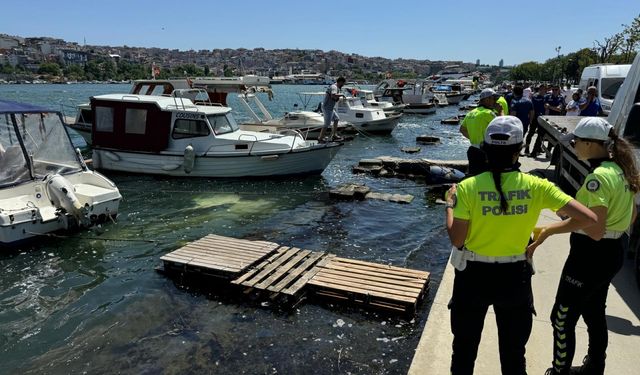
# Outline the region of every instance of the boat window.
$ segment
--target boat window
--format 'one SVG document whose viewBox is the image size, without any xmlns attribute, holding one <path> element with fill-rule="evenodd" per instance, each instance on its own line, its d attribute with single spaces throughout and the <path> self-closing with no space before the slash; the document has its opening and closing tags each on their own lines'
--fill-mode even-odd
<svg viewBox="0 0 640 375">
<path fill-rule="evenodd" d="M 2 114 L 0 118 L 0 186 L 6 186 L 15 184 L 30 179 L 24 154 L 15 132 L 11 115 L 7 114 Z"/>
<path fill-rule="evenodd" d="M 208 115 L 207 117 L 212 127 L 215 134 L 218 135 L 229 133 L 238 130 L 238 126 L 235 120 L 232 116 L 224 115 Z"/>
<path fill-rule="evenodd" d="M 96 130 L 102 132 L 113 132 L 114 122 L 114 109 L 110 107 L 106 107 L 96 106 L 95 113 L 96 111 Z"/>
<path fill-rule="evenodd" d="M 198 137 L 208 136 L 210 133 L 209 127 L 205 121 L 199 120 L 179 119 L 175 121 L 174 126 L 172 137 L 174 139 L 178 139 Z"/>
<path fill-rule="evenodd" d="M 57 113 L 38 113 L 22 115 L 17 127 L 21 133 L 25 148 L 32 161 L 36 178 L 42 178 L 49 174 L 65 174 L 80 171 L 81 166 L 72 143 Z"/>
<path fill-rule="evenodd" d="M 93 114 L 91 110 L 92 109 L 81 109 L 78 118 L 78 122 L 87 124 L 91 124 L 93 120 Z"/>
<path fill-rule="evenodd" d="M 146 124 L 147 110 L 142 109 L 126 108 L 125 129 L 125 133 L 130 134 L 145 134 L 146 130 Z"/>
<path fill-rule="evenodd" d="M 624 78 L 618 77 L 620 78 L 603 78 L 601 82 L 601 86 L 600 91 L 601 97 L 605 99 L 614 99 L 620 87 L 624 81 Z"/>
</svg>

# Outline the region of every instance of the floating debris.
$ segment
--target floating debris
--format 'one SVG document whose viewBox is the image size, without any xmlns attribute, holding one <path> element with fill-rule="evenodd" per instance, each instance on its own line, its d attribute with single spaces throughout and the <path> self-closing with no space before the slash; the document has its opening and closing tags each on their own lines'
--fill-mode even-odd
<svg viewBox="0 0 640 375">
<path fill-rule="evenodd" d="M 402 147 L 401 150 L 402 152 L 409 153 L 417 153 L 421 151 L 421 148 L 416 146 L 417 147 L 413 147 L 407 146 L 409 147 Z"/>
<path fill-rule="evenodd" d="M 457 182 L 466 176 L 459 169 L 466 170 L 468 165 L 468 161 L 444 161 L 424 159 L 405 159 L 394 157 L 383 156 L 375 159 L 362 159 L 359 164 L 352 169 L 353 173 L 365 173 L 380 177 L 395 177 L 419 179 L 425 179 L 428 184 L 437 184 Z"/>
<path fill-rule="evenodd" d="M 440 138 L 432 136 L 425 135 L 421 135 L 416 137 L 416 142 L 424 144 L 436 144 L 441 142 Z"/>
<path fill-rule="evenodd" d="M 458 125 L 461 119 L 461 118 L 457 116 L 453 116 L 455 117 L 452 117 L 441 120 L 441 124 L 454 125 Z"/>
<path fill-rule="evenodd" d="M 411 194 L 395 194 L 387 193 L 371 192 L 370 188 L 364 185 L 349 183 L 331 190 L 329 193 L 332 198 L 341 199 L 357 200 L 372 199 L 388 201 L 396 203 L 405 203 L 407 204 L 412 202 L 414 198 Z"/>
</svg>

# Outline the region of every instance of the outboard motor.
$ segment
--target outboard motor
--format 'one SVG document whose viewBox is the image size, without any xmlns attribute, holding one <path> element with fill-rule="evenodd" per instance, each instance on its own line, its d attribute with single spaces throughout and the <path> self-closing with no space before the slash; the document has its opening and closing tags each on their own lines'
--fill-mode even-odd
<svg viewBox="0 0 640 375">
<path fill-rule="evenodd" d="M 54 174 L 46 176 L 45 181 L 47 188 L 47 193 L 51 202 L 56 208 L 64 210 L 75 218 L 79 226 L 87 226 L 91 223 L 87 216 L 86 211 L 79 201 L 76 195 L 74 186 L 64 177 L 58 174 Z"/>
</svg>

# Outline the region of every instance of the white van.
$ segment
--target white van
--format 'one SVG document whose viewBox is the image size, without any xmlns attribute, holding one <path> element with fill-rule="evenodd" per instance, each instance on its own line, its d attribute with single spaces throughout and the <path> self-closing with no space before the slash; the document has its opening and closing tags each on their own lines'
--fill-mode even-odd
<svg viewBox="0 0 640 375">
<path fill-rule="evenodd" d="M 616 94 L 628 73 L 631 66 L 630 64 L 619 65 L 605 64 L 597 64 L 586 67 L 583 71 L 580 80 L 579 87 L 586 93 L 588 86 L 596 86 L 598 90 L 598 98 L 601 104 L 604 113 L 608 115 L 610 111 Z"/>
</svg>

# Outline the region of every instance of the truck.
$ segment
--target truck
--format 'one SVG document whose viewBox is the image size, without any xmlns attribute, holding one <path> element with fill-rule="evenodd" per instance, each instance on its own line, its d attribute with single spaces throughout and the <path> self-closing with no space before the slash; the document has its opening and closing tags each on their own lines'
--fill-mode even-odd
<svg viewBox="0 0 640 375">
<path fill-rule="evenodd" d="M 545 116 L 538 117 L 538 123 L 542 131 L 543 139 L 549 143 L 548 149 L 552 149 L 551 156 L 551 164 L 555 166 L 555 180 L 559 187 L 569 194 L 575 193 L 583 183 L 586 176 L 589 172 L 588 162 L 579 160 L 575 150 L 571 145 L 563 141 L 563 135 L 573 131 L 582 117 L 576 116 Z M 640 54 L 638 54 L 631 65 L 627 74 L 615 97 L 607 120 L 615 128 L 619 135 L 623 136 L 638 147 L 640 143 Z M 640 288 L 640 220 L 636 220 L 632 225 L 630 236 L 630 254 L 634 255 L 637 284 Z M 636 160 L 640 160 L 640 149 L 635 147 Z M 636 195 L 636 206 L 640 204 L 640 195 Z"/>
</svg>

